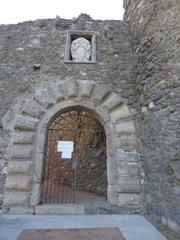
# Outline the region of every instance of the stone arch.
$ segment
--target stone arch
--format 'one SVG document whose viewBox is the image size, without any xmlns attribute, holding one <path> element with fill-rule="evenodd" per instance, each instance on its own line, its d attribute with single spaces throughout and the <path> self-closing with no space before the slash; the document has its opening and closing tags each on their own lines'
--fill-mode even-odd
<svg viewBox="0 0 180 240">
<path fill-rule="evenodd" d="M 11 157 L 8 168 L 8 176 L 6 180 L 4 199 L 4 206 L 12 209 L 15 207 L 33 209 L 40 201 L 42 173 L 47 125 L 56 114 L 64 109 L 78 106 L 86 108 L 95 113 L 105 129 L 107 142 L 107 165 L 108 187 L 108 202 L 113 205 L 126 205 L 139 202 L 140 184 L 138 173 L 138 156 L 135 129 L 131 113 L 127 105 L 123 101 L 119 94 L 110 90 L 106 85 L 100 85 L 93 81 L 82 80 L 75 80 L 73 81 L 57 81 L 50 84 L 42 85 L 38 86 L 34 92 L 27 97 L 20 100 L 13 109 L 6 114 L 3 119 L 4 127 L 10 129 L 12 136 L 12 146 Z"/>
</svg>

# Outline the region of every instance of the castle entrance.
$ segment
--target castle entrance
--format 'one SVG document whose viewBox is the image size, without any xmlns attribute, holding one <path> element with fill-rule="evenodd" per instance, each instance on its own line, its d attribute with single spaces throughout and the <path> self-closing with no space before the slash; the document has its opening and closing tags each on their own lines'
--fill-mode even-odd
<svg viewBox="0 0 180 240">
<path fill-rule="evenodd" d="M 104 128 L 100 122 L 96 117 L 94 113 L 83 108 L 75 108 L 56 115 L 49 125 L 47 133 L 47 144 L 45 156 L 45 160 L 43 182 L 42 203 L 77 203 L 101 201 L 106 199 L 107 191 L 107 170 L 106 163 L 107 165 L 106 148 L 106 137 Z"/>
</svg>

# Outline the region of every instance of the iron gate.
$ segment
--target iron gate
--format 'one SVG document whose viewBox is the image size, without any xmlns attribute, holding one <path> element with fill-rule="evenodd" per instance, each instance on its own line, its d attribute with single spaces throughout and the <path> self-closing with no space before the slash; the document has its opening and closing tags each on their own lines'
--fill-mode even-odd
<svg viewBox="0 0 180 240">
<path fill-rule="evenodd" d="M 82 109 L 75 109 L 67 112 L 61 113 L 50 125 L 48 129 L 47 144 L 44 174 L 43 180 L 42 203 L 74 203 L 76 200 L 77 178 L 77 174 L 78 168 L 75 167 L 77 161 L 82 162 L 82 164 L 80 164 L 80 168 L 82 168 L 83 164 L 83 159 L 87 159 L 89 150 L 91 147 L 96 145 L 95 138 L 97 135 L 105 138 L 104 130 L 101 124 L 92 113 Z M 62 159 L 61 154 L 57 150 L 57 142 L 60 140 L 69 141 L 73 141 L 75 146 L 71 159 Z"/>
</svg>

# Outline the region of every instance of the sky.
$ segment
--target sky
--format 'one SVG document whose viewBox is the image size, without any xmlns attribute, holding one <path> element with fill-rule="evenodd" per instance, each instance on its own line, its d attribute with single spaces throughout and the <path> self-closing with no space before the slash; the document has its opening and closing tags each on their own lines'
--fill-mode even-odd
<svg viewBox="0 0 180 240">
<path fill-rule="evenodd" d="M 88 0 L 90 1 L 84 0 L 0 0 L 0 24 L 9 24 L 32 20 L 48 18 L 54 18 L 58 15 L 62 18 L 70 19 L 78 16 L 82 13 L 86 13 L 90 15 L 94 19 L 101 19 L 103 20 L 108 19 L 117 20 L 115 19 L 121 20 L 123 17 L 123 0 Z"/>
</svg>

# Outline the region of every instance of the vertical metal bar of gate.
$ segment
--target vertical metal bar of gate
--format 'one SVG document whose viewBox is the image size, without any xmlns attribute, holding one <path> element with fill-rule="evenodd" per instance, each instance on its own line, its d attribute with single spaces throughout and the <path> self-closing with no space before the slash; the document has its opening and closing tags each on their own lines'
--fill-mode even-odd
<svg viewBox="0 0 180 240">
<path fill-rule="evenodd" d="M 63 177 L 58 175 L 58 169 L 59 169 L 61 165 L 65 172 L 71 169 L 71 161 L 67 160 L 62 160 L 58 155 L 56 148 L 57 143 L 57 139 L 55 138 L 54 140 L 53 135 L 56 130 L 57 129 L 49 129 L 47 144 L 47 148 L 44 173 L 43 182 L 42 202 L 45 203 L 74 203 L 76 198 L 75 196 L 76 188 L 76 170 L 71 170 L 71 180 L 68 184 L 66 179 L 63 179 Z M 63 180 L 57 181 L 58 177 Z M 73 157 L 76 156 L 76 151 L 73 155 Z M 63 175 L 61 170 L 60 173 Z"/>
</svg>

